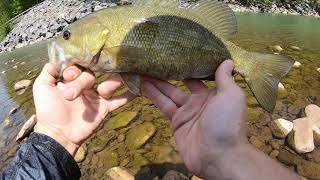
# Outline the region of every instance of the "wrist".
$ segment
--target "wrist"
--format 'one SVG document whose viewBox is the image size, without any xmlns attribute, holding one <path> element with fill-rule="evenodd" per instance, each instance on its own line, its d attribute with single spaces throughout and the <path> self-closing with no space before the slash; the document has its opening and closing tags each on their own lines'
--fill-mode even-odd
<svg viewBox="0 0 320 180">
<path fill-rule="evenodd" d="M 237 164 L 239 159 L 247 159 L 246 155 L 249 155 L 253 148 L 251 144 L 247 143 L 240 143 L 230 148 L 226 149 L 225 149 L 219 153 L 215 153 L 208 158 L 204 165 L 203 164 L 204 169 L 201 174 L 201 176 L 205 179 L 229 179 L 235 176 L 233 173 L 237 173 L 235 169 L 233 168 L 238 168 L 239 164 Z"/>
<path fill-rule="evenodd" d="M 38 121 L 34 128 L 34 132 L 35 132 L 46 135 L 50 137 L 56 141 L 60 144 L 74 157 L 79 147 L 80 146 L 70 141 L 59 129 L 45 125 Z"/>
</svg>

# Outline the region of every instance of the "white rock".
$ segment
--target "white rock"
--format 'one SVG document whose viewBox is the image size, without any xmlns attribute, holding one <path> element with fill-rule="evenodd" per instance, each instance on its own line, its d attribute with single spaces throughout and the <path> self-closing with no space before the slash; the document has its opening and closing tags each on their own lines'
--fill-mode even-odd
<svg viewBox="0 0 320 180">
<path fill-rule="evenodd" d="M 270 46 L 271 50 L 278 52 L 284 51 L 283 50 L 283 48 L 281 46 L 277 45 L 273 46 Z"/>
<path fill-rule="evenodd" d="M 290 46 L 289 48 L 293 50 L 301 51 L 300 50 L 302 49 L 300 47 L 296 46 Z"/>
<path fill-rule="evenodd" d="M 313 151 L 315 147 L 314 145 L 313 132 L 313 125 L 311 120 L 307 117 L 303 118 L 302 118 L 294 120 L 293 123 L 294 124 L 293 131 L 289 134 L 288 141 L 289 144 L 296 152 L 301 153 L 305 153 Z"/>
<path fill-rule="evenodd" d="M 77 163 L 81 162 L 85 159 L 87 152 L 87 148 L 86 144 L 82 144 L 77 151 L 74 158 Z"/>
<path fill-rule="evenodd" d="M 113 180 L 133 180 L 135 179 L 133 175 L 128 172 L 129 171 L 122 167 L 114 167 L 110 169 L 109 169 L 106 174 Z"/>
<path fill-rule="evenodd" d="M 13 69 L 17 69 L 18 67 L 16 64 L 14 67 L 13 65 Z"/>
<path fill-rule="evenodd" d="M 305 111 L 306 116 L 312 121 L 313 125 L 314 141 L 315 145 L 319 146 L 320 144 L 320 107 L 314 104 L 309 104 L 311 105 L 306 106 Z"/>
<path fill-rule="evenodd" d="M 5 71 L 0 72 L 3 74 L 4 74 L 7 72 Z"/>
<path fill-rule="evenodd" d="M 19 82 L 15 83 L 14 88 L 16 92 L 20 95 L 24 93 L 26 89 L 30 86 L 32 81 L 30 80 L 20 80 L 22 81 L 17 81 Z"/>
<path fill-rule="evenodd" d="M 315 69 L 320 73 L 320 68 Z"/>
<path fill-rule="evenodd" d="M 285 89 L 284 85 L 280 82 L 278 85 L 278 90 L 285 90 Z"/>
<path fill-rule="evenodd" d="M 281 118 L 271 121 L 271 122 L 269 126 L 274 136 L 278 137 L 279 138 L 284 138 L 292 131 L 293 127 L 293 123 L 287 120 Z"/>
<path fill-rule="evenodd" d="M 301 63 L 297 61 L 296 60 L 293 66 L 293 67 L 297 68 L 301 66 Z"/>
<path fill-rule="evenodd" d="M 26 122 L 22 127 L 18 134 L 16 138 L 16 141 L 20 141 L 24 139 L 26 137 L 32 132 L 34 127 L 37 122 L 36 115 L 32 115 Z"/>
</svg>

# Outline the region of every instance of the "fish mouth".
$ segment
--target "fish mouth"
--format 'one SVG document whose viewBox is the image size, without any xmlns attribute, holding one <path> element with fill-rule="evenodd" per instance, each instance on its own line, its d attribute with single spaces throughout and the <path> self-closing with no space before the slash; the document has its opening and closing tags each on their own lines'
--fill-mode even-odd
<svg viewBox="0 0 320 180">
<path fill-rule="evenodd" d="M 67 61 L 65 53 L 63 49 L 58 43 L 54 41 L 55 42 L 50 43 L 48 47 L 48 54 L 50 63 L 54 64 L 59 72 L 59 75 L 61 75 L 63 71 L 67 66 Z"/>
</svg>

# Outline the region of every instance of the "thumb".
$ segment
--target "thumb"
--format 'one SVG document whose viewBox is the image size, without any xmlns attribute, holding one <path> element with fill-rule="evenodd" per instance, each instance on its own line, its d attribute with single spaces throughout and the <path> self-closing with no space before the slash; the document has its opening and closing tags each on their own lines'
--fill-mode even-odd
<svg viewBox="0 0 320 180">
<path fill-rule="evenodd" d="M 232 74 L 232 73 L 234 66 L 233 61 L 231 60 L 226 60 L 219 66 L 215 74 L 215 79 L 218 91 L 223 91 L 231 87 L 235 84 Z"/>
<path fill-rule="evenodd" d="M 58 75 L 58 73 L 56 69 L 53 64 L 47 63 L 44 67 L 40 74 L 35 81 L 35 85 L 45 84 L 46 85 L 51 85 L 51 86 L 55 84 L 56 82 L 56 78 Z"/>
</svg>

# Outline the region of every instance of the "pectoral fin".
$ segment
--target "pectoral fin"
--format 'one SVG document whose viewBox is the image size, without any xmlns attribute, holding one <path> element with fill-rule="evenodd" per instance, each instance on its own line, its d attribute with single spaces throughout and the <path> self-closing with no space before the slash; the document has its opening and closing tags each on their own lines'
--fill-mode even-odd
<svg viewBox="0 0 320 180">
<path fill-rule="evenodd" d="M 140 96 L 141 95 L 140 90 L 140 76 L 136 74 L 130 73 L 120 73 L 120 75 L 124 84 L 129 90 L 132 93 L 138 96 Z"/>
</svg>

